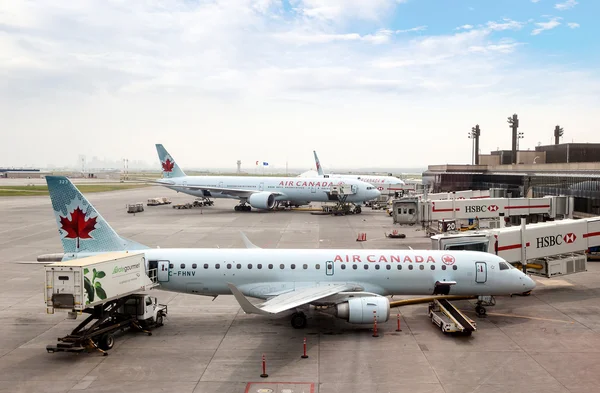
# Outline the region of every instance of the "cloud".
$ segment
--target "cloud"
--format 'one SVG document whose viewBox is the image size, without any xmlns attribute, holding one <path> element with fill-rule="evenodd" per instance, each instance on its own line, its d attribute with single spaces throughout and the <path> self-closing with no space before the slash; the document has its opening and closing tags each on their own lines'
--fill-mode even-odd
<svg viewBox="0 0 600 393">
<path fill-rule="evenodd" d="M 427 28 L 428 27 L 424 25 L 420 25 L 422 26 L 419 26 L 407 29 L 401 30 L 397 30 L 394 32 L 398 33 L 417 32 L 421 31 L 425 31 Z"/>
<path fill-rule="evenodd" d="M 373 34 L 361 35 L 357 33 L 350 33 L 340 34 L 313 32 L 308 31 L 304 32 L 300 31 L 290 31 L 274 34 L 273 37 L 280 40 L 298 45 L 317 44 L 323 44 L 335 42 L 354 41 L 359 42 L 359 41 L 372 43 L 375 44 L 387 43 L 394 32 L 388 29 L 381 29 Z"/>
<path fill-rule="evenodd" d="M 544 22 L 538 22 L 534 24 L 538 27 L 533 30 L 532 30 L 531 34 L 533 35 L 537 35 L 544 31 L 553 29 L 561 24 L 560 19 L 563 19 L 559 17 L 555 17 L 548 20 L 550 21 Z"/>
<path fill-rule="evenodd" d="M 579 28 L 580 26 L 580 24 L 579 23 L 569 22 L 571 23 L 567 23 L 568 27 L 572 29 Z"/>
<path fill-rule="evenodd" d="M 469 30 L 473 28 L 474 26 L 469 24 L 465 24 L 465 25 L 460 26 L 455 29 L 457 30 Z"/>
<path fill-rule="evenodd" d="M 403 118 L 403 129 L 415 131 L 403 134 L 402 143 L 415 146 L 426 140 L 444 140 L 425 156 L 416 149 L 409 149 L 398 163 L 395 144 L 381 145 L 380 140 L 360 139 L 363 149 L 379 151 L 378 163 L 421 165 L 435 158 L 450 163 L 469 156 L 468 144 L 456 142 L 448 136 L 463 129 L 474 113 L 487 124 L 501 122 L 517 105 L 533 124 L 546 119 L 548 111 L 575 119 L 589 107 L 597 107 L 600 94 L 597 71 L 579 70 L 574 64 L 564 69 L 549 49 L 537 51 L 535 57 L 522 50 L 526 43 L 505 38 L 511 31 L 521 29 L 526 23 L 504 18 L 445 33 L 429 32 L 424 25 L 392 31 L 386 15 L 403 7 L 392 1 L 366 2 L 364 15 L 355 0 L 348 7 L 334 8 L 346 1 L 305 2 L 292 0 L 293 10 L 276 0 L 215 0 L 191 1 L 171 0 L 71 2 L 49 0 L 42 2 L 2 2 L 0 6 L 2 25 L 0 32 L 0 116 L 4 128 L 12 130 L 0 146 L 2 165 L 75 163 L 78 154 L 147 160 L 155 156 L 151 144 L 168 136 L 183 164 L 198 167 L 235 165 L 236 159 L 251 163 L 259 157 L 270 163 L 306 160 L 307 166 L 313 165 L 309 153 L 315 140 L 351 151 L 353 141 L 375 128 L 390 141 L 397 136 L 397 118 Z M 333 149 L 330 154 L 337 165 L 361 165 L 355 155 L 336 155 Z M 277 136 L 299 135 L 292 150 Z M 189 147 L 196 145 L 204 148 L 201 160 Z M 597 124 L 600 119 L 588 113 L 585 124 Z M 340 141 L 333 129 L 343 129 L 348 137 Z M 141 131 L 149 144 L 140 144 L 136 136 Z M 318 5 L 335 10 L 317 12 Z M 490 134 L 488 143 L 499 143 Z M 233 145 L 226 140 L 244 141 Z"/>
<path fill-rule="evenodd" d="M 575 0 L 566 0 L 565 2 L 561 3 L 556 3 L 554 7 L 556 9 L 562 11 L 570 9 L 576 6 L 579 3 Z"/>
<path fill-rule="evenodd" d="M 518 22 L 510 19 L 504 18 L 503 22 L 499 22 L 491 21 L 487 22 L 487 27 L 492 30 L 496 31 L 513 30 L 517 30 L 521 29 L 524 25 L 524 22 Z"/>
<path fill-rule="evenodd" d="M 532 3 L 536 3 L 540 2 L 540 0 L 531 0 Z"/>
<path fill-rule="evenodd" d="M 297 12 L 307 17 L 323 20 L 338 21 L 346 19 L 371 20 L 378 20 L 384 17 L 396 5 L 407 0 L 305 0 L 291 0 L 290 2 Z"/>
</svg>

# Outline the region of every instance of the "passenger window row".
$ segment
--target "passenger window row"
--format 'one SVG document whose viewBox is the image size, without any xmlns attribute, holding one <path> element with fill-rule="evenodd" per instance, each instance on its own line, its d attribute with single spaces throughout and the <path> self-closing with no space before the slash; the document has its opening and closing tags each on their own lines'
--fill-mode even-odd
<svg viewBox="0 0 600 393">
<path fill-rule="evenodd" d="M 383 265 L 379 264 L 375 264 L 375 270 L 380 270 Z M 274 268 L 274 264 L 268 264 L 267 267 L 270 271 Z M 233 269 L 233 264 L 226 264 L 226 269 Z M 206 263 L 202 265 L 204 269 L 208 269 L 210 265 Z M 296 265 L 291 263 L 290 267 L 292 270 L 296 270 Z M 307 270 L 309 265 L 303 264 L 301 269 Z M 358 265 L 353 263 L 352 267 L 354 270 L 358 270 Z M 242 269 L 242 264 L 236 264 L 235 267 L 237 269 Z M 285 269 L 285 264 L 280 264 L 279 267 L 282 271 Z M 262 269 L 263 265 L 258 263 L 256 266 L 257 269 Z M 369 264 L 364 264 L 364 270 L 369 270 Z M 408 270 L 413 270 L 415 265 L 408 265 Z M 436 270 L 436 265 L 430 265 L 430 270 Z M 195 263 L 191 265 L 193 269 L 197 269 L 198 265 Z M 214 265 L 215 269 L 220 269 L 220 264 L 218 263 Z M 340 269 L 345 270 L 347 265 L 346 264 L 342 264 Z M 387 270 L 391 270 L 392 266 L 388 264 L 385 266 Z M 422 265 L 418 265 L 420 270 L 424 270 L 426 266 Z M 253 264 L 248 264 L 247 266 L 248 270 L 253 268 Z M 440 270 L 446 270 L 448 266 L 442 265 Z M 315 265 L 316 270 L 320 270 L 320 263 Z M 402 270 L 403 266 L 401 265 L 397 265 L 397 270 Z M 184 270 L 186 265 L 182 263 L 179 267 Z M 503 267 L 501 263 L 500 268 L 501 270 L 508 269 L 508 267 Z M 453 264 L 452 269 L 457 271 L 457 266 Z M 170 264 L 169 268 L 173 269 L 175 265 Z"/>
<path fill-rule="evenodd" d="M 380 270 L 382 265 L 378 264 L 375 265 L 375 270 Z M 368 270 L 369 268 L 369 264 L 363 264 L 364 270 Z M 353 263 L 352 267 L 355 271 L 356 270 L 358 269 L 358 265 Z M 415 265 L 408 265 L 408 270 L 413 270 Z M 387 270 L 391 270 L 392 266 L 388 264 L 386 265 L 385 265 Z M 397 265 L 397 270 L 402 270 L 404 266 L 400 265 Z M 420 270 L 424 270 L 426 266 L 422 265 L 418 265 Z M 345 270 L 347 265 L 343 264 L 341 266 L 341 270 Z M 434 270 L 436 269 L 435 265 L 430 265 L 430 270 Z M 442 270 L 446 270 L 447 266 L 442 264 L 441 269 Z M 451 267 L 453 270 L 457 270 L 457 266 L 455 265 Z"/>
</svg>

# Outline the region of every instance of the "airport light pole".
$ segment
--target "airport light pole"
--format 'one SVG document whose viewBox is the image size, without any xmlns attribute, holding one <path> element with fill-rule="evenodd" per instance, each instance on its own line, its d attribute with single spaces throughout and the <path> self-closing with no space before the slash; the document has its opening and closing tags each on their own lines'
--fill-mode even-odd
<svg viewBox="0 0 600 393">
<path fill-rule="evenodd" d="M 477 126 L 472 127 L 471 131 L 468 135 L 468 139 L 472 139 L 472 164 L 477 165 L 479 164 L 479 139 L 481 132 L 478 124 Z"/>
<path fill-rule="evenodd" d="M 559 143 L 560 138 L 564 135 L 564 129 L 558 125 L 556 125 L 554 132 L 555 144 L 558 145 Z"/>
<path fill-rule="evenodd" d="M 513 114 L 513 116 L 512 117 L 508 117 L 508 122 L 512 131 L 512 163 L 515 164 L 517 163 L 517 159 L 516 155 L 517 155 L 518 134 L 517 130 L 519 126 L 519 120 L 517 114 Z"/>
<path fill-rule="evenodd" d="M 518 132 L 517 139 L 517 152 L 519 149 L 519 142 L 518 142 L 519 140 L 524 138 L 524 133 L 522 132 Z"/>
</svg>

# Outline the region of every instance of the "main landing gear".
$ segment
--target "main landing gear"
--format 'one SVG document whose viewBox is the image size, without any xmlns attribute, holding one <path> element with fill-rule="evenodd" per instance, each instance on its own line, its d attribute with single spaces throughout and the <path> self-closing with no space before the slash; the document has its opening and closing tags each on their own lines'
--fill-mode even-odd
<svg viewBox="0 0 600 393">
<path fill-rule="evenodd" d="M 486 316 L 487 312 L 485 306 L 494 306 L 496 303 L 494 296 L 478 296 L 478 299 L 476 304 L 475 311 L 478 316 L 482 318 Z"/>
<path fill-rule="evenodd" d="M 293 328 L 298 329 L 302 329 L 306 327 L 307 323 L 307 319 L 306 315 L 302 312 L 297 312 L 291 315 L 291 324 Z"/>
<path fill-rule="evenodd" d="M 234 208 L 235 211 L 251 211 L 251 207 L 250 205 L 242 204 L 240 205 L 236 205 Z"/>
</svg>

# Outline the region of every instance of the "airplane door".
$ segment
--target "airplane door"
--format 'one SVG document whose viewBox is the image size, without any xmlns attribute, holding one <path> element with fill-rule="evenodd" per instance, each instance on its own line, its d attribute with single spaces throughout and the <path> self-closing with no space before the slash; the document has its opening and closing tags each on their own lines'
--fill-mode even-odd
<svg viewBox="0 0 600 393">
<path fill-rule="evenodd" d="M 334 265 L 333 261 L 327 261 L 326 264 L 326 275 L 331 276 L 334 274 Z"/>
<path fill-rule="evenodd" d="M 218 187 L 221 188 L 223 188 L 223 182 L 222 181 L 218 183 Z"/>
<path fill-rule="evenodd" d="M 259 185 L 259 191 L 263 191 L 264 189 L 264 184 L 262 181 Z"/>
<path fill-rule="evenodd" d="M 476 275 L 475 279 L 476 283 L 485 283 L 487 280 L 487 266 L 485 262 L 476 262 Z"/>
<path fill-rule="evenodd" d="M 158 270 L 157 274 L 158 282 L 168 282 L 169 280 L 170 262 L 168 261 L 158 261 Z"/>
<path fill-rule="evenodd" d="M 311 186 L 311 193 L 316 193 L 316 188 L 314 184 Z"/>
</svg>

